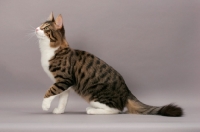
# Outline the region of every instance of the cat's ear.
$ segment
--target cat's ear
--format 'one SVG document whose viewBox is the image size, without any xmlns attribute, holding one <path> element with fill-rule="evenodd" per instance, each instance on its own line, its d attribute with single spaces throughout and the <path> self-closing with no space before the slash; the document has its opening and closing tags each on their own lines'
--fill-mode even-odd
<svg viewBox="0 0 200 132">
<path fill-rule="evenodd" d="M 61 14 L 59 15 L 58 16 L 55 21 L 56 25 L 57 30 L 58 29 L 61 29 L 63 26 L 63 20 Z"/>
<path fill-rule="evenodd" d="M 49 16 L 47 20 L 50 21 L 54 22 L 55 20 L 54 19 L 53 12 L 51 12 L 51 14 Z"/>
</svg>

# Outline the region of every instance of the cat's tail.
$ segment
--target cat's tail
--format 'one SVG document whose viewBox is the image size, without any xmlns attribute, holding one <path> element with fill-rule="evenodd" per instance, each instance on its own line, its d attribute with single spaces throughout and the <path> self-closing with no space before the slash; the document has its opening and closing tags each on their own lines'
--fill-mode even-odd
<svg viewBox="0 0 200 132">
<path fill-rule="evenodd" d="M 136 114 L 153 115 L 172 116 L 170 117 L 179 117 L 183 115 L 183 111 L 182 108 L 179 107 L 175 105 L 171 104 L 159 107 L 147 105 L 139 101 L 135 96 L 130 93 L 129 97 L 128 97 L 126 106 L 128 110 L 128 113 Z"/>
</svg>

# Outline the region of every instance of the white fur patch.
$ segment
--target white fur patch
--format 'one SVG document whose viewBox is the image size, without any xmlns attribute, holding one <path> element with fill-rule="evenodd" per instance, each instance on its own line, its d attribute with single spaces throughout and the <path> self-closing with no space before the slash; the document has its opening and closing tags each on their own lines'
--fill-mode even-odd
<svg viewBox="0 0 200 132">
<path fill-rule="evenodd" d="M 110 108 L 110 107 L 104 104 L 99 102 L 91 101 L 90 104 L 92 107 L 88 107 L 86 108 L 87 114 L 117 114 L 121 111 L 119 110 L 114 108 Z"/>
<path fill-rule="evenodd" d="M 37 37 L 38 37 L 39 41 L 39 45 L 41 53 L 41 64 L 43 68 L 46 73 L 51 79 L 51 80 L 55 82 L 55 80 L 52 74 L 49 70 L 49 60 L 54 56 L 55 52 L 58 48 L 54 48 L 50 47 L 50 39 L 45 35 L 43 30 L 39 30 L 41 29 L 38 27 L 35 32 Z"/>
<path fill-rule="evenodd" d="M 56 96 L 51 96 L 47 98 L 44 98 L 42 104 L 42 108 L 44 111 L 48 111 L 48 110 L 50 107 L 52 100 L 57 96 L 55 95 Z"/>
<path fill-rule="evenodd" d="M 58 107 L 54 109 L 53 113 L 56 114 L 60 114 L 64 113 L 67 103 L 70 89 L 69 87 L 67 90 L 63 92 L 59 95 L 60 97 Z"/>
</svg>

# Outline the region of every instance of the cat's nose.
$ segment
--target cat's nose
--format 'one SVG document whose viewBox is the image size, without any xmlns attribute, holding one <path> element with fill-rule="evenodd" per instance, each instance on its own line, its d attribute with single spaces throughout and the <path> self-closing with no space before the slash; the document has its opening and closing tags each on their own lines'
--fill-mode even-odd
<svg viewBox="0 0 200 132">
<path fill-rule="evenodd" d="M 40 28 L 36 28 L 35 31 L 37 32 L 39 29 Z"/>
</svg>

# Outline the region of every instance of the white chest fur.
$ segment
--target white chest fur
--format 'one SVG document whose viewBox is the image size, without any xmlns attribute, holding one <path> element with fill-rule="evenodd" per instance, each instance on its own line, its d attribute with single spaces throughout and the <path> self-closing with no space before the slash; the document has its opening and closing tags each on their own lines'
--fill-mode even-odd
<svg viewBox="0 0 200 132">
<path fill-rule="evenodd" d="M 39 42 L 41 54 L 41 64 L 44 70 L 51 79 L 52 81 L 56 81 L 55 80 L 52 74 L 49 70 L 49 60 L 54 56 L 55 52 L 56 49 L 57 51 L 57 48 L 52 48 L 49 46 L 50 42 L 49 40 L 40 40 Z"/>
</svg>

